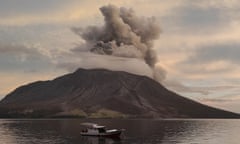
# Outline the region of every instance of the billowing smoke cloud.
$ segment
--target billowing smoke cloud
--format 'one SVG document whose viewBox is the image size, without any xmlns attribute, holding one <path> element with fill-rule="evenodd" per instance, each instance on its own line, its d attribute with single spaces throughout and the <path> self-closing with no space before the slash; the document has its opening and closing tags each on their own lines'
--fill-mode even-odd
<svg viewBox="0 0 240 144">
<path fill-rule="evenodd" d="M 165 71 L 160 68 L 154 68 L 157 61 L 157 56 L 155 51 L 153 48 L 153 41 L 159 38 L 160 33 L 160 29 L 154 17 L 147 18 L 145 17 L 138 17 L 132 9 L 128 9 L 123 7 L 119 8 L 113 5 L 107 5 L 109 6 L 104 6 L 99 9 L 104 17 L 105 22 L 103 26 L 90 26 L 84 29 L 80 28 L 72 28 L 72 31 L 78 35 L 85 40 L 85 44 L 81 45 L 80 48 L 74 49 L 75 51 L 80 49 L 81 50 L 87 50 L 93 53 L 103 55 L 109 55 L 119 57 L 133 58 L 142 59 L 154 70 L 153 74 L 159 76 L 155 76 L 160 80 L 164 79 L 165 75 Z M 159 72 L 155 72 L 156 69 Z"/>
</svg>

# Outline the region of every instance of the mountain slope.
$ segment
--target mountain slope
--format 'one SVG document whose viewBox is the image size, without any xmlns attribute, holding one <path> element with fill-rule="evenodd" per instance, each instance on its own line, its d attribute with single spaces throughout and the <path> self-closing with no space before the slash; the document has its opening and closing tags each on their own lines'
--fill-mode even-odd
<svg viewBox="0 0 240 144">
<path fill-rule="evenodd" d="M 168 90 L 155 81 L 147 77 L 130 74 L 125 72 L 104 70 L 105 69 L 95 69 L 91 70 L 79 69 L 76 72 L 59 77 L 51 81 L 38 81 L 18 88 L 6 96 L 0 103 L 0 117 L 62 117 L 64 116 L 69 117 L 73 116 L 84 117 L 133 117 L 176 118 L 234 118 L 240 115 L 206 106 L 180 96 Z"/>
</svg>

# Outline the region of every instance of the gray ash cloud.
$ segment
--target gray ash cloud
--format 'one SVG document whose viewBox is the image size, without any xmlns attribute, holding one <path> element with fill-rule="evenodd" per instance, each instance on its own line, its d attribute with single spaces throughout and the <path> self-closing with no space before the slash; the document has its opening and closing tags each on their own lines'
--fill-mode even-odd
<svg viewBox="0 0 240 144">
<path fill-rule="evenodd" d="M 96 54 L 103 55 L 109 55 L 118 57 L 135 58 L 144 60 L 146 64 L 148 64 L 153 70 L 153 74 L 156 74 L 155 70 L 159 70 L 159 68 L 154 68 L 157 61 L 157 54 L 153 48 L 153 44 L 154 40 L 158 39 L 160 34 L 160 29 L 159 25 L 154 17 L 141 17 L 137 16 L 133 10 L 122 7 L 119 8 L 113 5 L 108 5 L 100 8 L 101 13 L 104 17 L 105 23 L 101 26 L 89 26 L 85 28 L 72 28 L 72 31 L 81 37 L 86 42 L 79 47 L 74 49 L 73 51 L 89 51 Z M 165 71 L 163 72 L 156 72 L 161 75 L 157 77 L 165 77 Z"/>
</svg>

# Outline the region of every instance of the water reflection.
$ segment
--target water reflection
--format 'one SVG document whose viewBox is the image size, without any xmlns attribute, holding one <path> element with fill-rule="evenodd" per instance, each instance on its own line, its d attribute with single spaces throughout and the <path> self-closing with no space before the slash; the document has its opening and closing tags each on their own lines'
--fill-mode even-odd
<svg viewBox="0 0 240 144">
<path fill-rule="evenodd" d="M 220 143 L 237 144 L 239 140 L 238 132 L 240 131 L 240 125 L 239 120 L 130 120 L 92 119 L 84 119 L 78 120 L 0 120 L 0 142 L 6 144 L 25 144 L 40 143 L 63 144 L 67 143 L 72 144 L 81 144 L 79 143 L 88 144 L 138 144 L 136 143 L 145 144 L 178 143 L 207 143 L 216 144 Z M 79 124 L 83 122 L 91 122 L 100 124 L 108 126 L 108 128 L 121 128 L 126 129 L 122 138 L 123 139 L 112 139 L 108 138 L 96 137 L 80 136 L 80 132 L 83 127 Z"/>
<path fill-rule="evenodd" d="M 65 142 L 58 133 L 56 133 L 53 126 L 49 123 L 44 123 L 44 125 L 39 124 L 34 121 L 24 121 L 20 120 L 18 121 L 6 120 L 2 120 L 0 123 L 0 134 L 1 140 L 0 138 L 1 143 L 8 144 L 17 144 L 15 143 L 21 144 L 40 143 L 63 143 Z"/>
<path fill-rule="evenodd" d="M 83 140 L 85 144 L 122 144 L 121 141 L 121 139 L 115 139 L 100 137 L 96 137 L 82 136 L 81 139 L 82 142 Z"/>
</svg>

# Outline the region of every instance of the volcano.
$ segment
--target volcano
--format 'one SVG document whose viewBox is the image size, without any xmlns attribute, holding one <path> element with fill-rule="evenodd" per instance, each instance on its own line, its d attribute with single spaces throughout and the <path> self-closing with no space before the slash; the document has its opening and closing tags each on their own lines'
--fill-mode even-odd
<svg viewBox="0 0 240 144">
<path fill-rule="evenodd" d="M 240 115 L 230 112 L 207 106 L 181 96 L 167 89 L 162 85 L 154 80 L 145 76 L 141 76 L 119 71 L 112 71 L 104 69 L 93 69 L 89 70 L 85 69 L 78 69 L 77 71 L 70 73 L 49 81 L 39 81 L 22 86 L 7 95 L 0 103 L 0 117 L 9 118 L 23 117 L 32 118 L 32 117 L 39 118 L 68 117 L 101 118 L 240 118 Z"/>
</svg>

